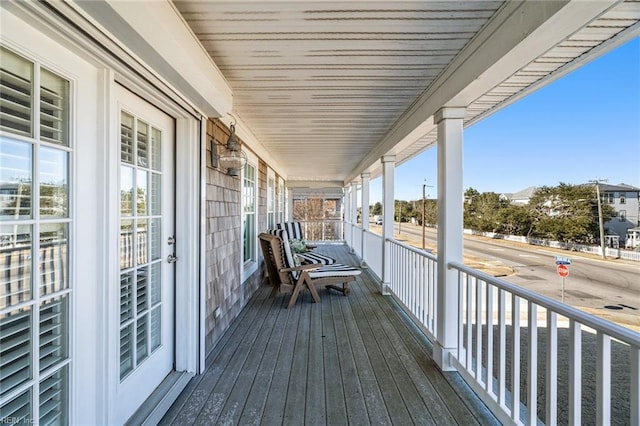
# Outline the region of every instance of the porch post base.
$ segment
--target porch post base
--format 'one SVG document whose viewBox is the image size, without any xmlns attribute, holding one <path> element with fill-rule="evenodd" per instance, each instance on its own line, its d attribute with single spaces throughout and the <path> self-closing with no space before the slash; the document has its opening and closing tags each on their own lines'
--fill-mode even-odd
<svg viewBox="0 0 640 426">
<path fill-rule="evenodd" d="M 391 295 L 390 287 L 390 283 L 382 282 L 381 285 L 381 294 L 387 296 Z"/>
<path fill-rule="evenodd" d="M 436 341 L 433 346 L 433 358 L 439 368 L 443 371 L 456 371 L 456 368 L 450 363 L 451 355 L 457 348 L 443 348 L 440 343 Z"/>
</svg>

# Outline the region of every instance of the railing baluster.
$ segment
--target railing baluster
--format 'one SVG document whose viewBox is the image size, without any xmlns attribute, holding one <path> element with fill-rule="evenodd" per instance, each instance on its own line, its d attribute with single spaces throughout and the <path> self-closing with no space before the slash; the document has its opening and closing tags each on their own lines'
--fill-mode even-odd
<svg viewBox="0 0 640 426">
<path fill-rule="evenodd" d="M 457 357 L 458 361 L 462 363 L 464 354 L 463 352 L 464 344 L 464 283 L 464 273 L 458 270 L 458 334 Z"/>
<path fill-rule="evenodd" d="M 505 291 L 499 288 L 498 299 L 498 315 L 499 337 L 499 350 L 498 354 L 499 370 L 498 393 L 498 403 L 504 408 L 506 408 L 506 305 L 506 300 Z"/>
<path fill-rule="evenodd" d="M 494 334 L 493 331 L 493 297 L 494 287 L 487 282 L 485 290 L 486 292 L 486 324 L 487 332 L 487 359 L 486 378 L 485 389 L 493 399 L 495 395 L 493 389 L 493 352 L 494 348 L 493 339 Z"/>
<path fill-rule="evenodd" d="M 596 378 L 596 386 L 597 424 L 602 425 L 609 424 L 611 415 L 611 353 L 611 338 L 599 330 L 597 333 L 597 355 Z"/>
<path fill-rule="evenodd" d="M 512 317 L 512 338 L 511 387 L 512 397 L 511 418 L 518 424 L 520 415 L 520 372 L 521 368 L 520 359 L 520 298 L 516 295 L 512 293 L 512 305 L 511 309 Z"/>
<path fill-rule="evenodd" d="M 473 303 L 472 280 L 472 276 L 466 275 L 466 282 L 467 283 L 466 290 L 466 337 L 467 341 L 466 350 L 466 366 L 467 370 L 471 372 L 473 367 L 472 363 L 473 353 L 472 335 L 473 327 L 472 323 L 473 313 L 472 309 Z"/>
<path fill-rule="evenodd" d="M 476 288 L 476 300 L 475 304 L 476 314 L 476 380 L 482 385 L 482 314 L 482 280 L 474 279 Z"/>
<path fill-rule="evenodd" d="M 569 328 L 569 336 L 570 340 L 569 345 L 569 424 L 574 425 L 581 424 L 581 325 L 571 318 Z"/>
<path fill-rule="evenodd" d="M 630 406 L 631 410 L 630 417 L 630 424 L 634 426 L 640 426 L 640 347 L 630 346 L 630 371 L 631 375 L 630 384 Z"/>
<path fill-rule="evenodd" d="M 538 350 L 537 333 L 537 305 L 529 301 L 528 306 L 528 390 L 527 396 L 528 416 L 528 424 L 533 425 L 537 424 L 537 354 Z"/>
<path fill-rule="evenodd" d="M 557 426 L 557 352 L 558 348 L 557 337 L 557 314 L 549 309 L 547 311 L 547 348 L 546 371 L 546 424 L 549 426 Z"/>
</svg>

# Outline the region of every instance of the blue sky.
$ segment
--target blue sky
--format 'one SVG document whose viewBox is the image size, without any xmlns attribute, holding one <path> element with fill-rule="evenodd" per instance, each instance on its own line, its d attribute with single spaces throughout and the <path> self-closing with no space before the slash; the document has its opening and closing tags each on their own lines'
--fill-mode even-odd
<svg viewBox="0 0 640 426">
<path fill-rule="evenodd" d="M 531 186 L 555 186 L 560 183 L 579 184 L 597 178 L 608 179 L 609 184 L 625 183 L 640 188 L 640 38 L 636 38 L 598 58 L 465 130 L 464 137 L 464 189 L 472 187 L 481 192 L 516 192 Z M 434 199 L 437 192 L 437 151 L 433 148 L 396 168 L 395 185 L 395 198 L 399 200 L 413 200 L 421 198 L 423 183 L 434 186 L 426 191 Z M 381 177 L 371 181 L 371 203 L 381 200 Z"/>
</svg>

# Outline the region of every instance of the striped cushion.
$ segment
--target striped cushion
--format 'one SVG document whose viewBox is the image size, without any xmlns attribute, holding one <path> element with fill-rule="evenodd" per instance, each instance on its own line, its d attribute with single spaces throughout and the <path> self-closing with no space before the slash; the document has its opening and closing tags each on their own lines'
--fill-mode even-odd
<svg viewBox="0 0 640 426">
<path fill-rule="evenodd" d="M 271 229 L 266 232 L 272 235 L 274 235 L 278 237 L 282 240 L 284 252 L 284 261 L 287 267 L 295 267 L 295 264 L 292 251 L 289 244 L 289 240 L 286 231 L 282 229 Z"/>
<path fill-rule="evenodd" d="M 361 274 L 361 270 L 357 268 L 347 265 L 335 263 L 331 265 L 326 265 L 308 273 L 312 279 L 317 278 L 327 277 L 344 276 L 356 276 Z"/>
<path fill-rule="evenodd" d="M 325 255 L 313 251 L 309 251 L 304 253 L 298 253 L 297 255 L 302 259 L 302 263 L 307 264 L 317 264 L 330 265 L 336 263 L 335 259 Z"/>
<path fill-rule="evenodd" d="M 300 222 L 285 222 L 276 224 L 276 229 L 282 229 L 286 230 L 288 235 L 289 239 L 304 239 Z"/>
</svg>

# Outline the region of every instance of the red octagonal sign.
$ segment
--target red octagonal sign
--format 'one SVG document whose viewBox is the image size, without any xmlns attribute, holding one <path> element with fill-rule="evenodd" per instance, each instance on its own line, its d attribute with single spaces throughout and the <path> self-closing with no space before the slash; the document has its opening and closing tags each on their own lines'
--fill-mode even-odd
<svg viewBox="0 0 640 426">
<path fill-rule="evenodd" d="M 562 264 L 558 265 L 557 266 L 557 271 L 559 276 L 564 278 L 568 276 L 569 274 L 569 269 L 566 265 Z"/>
</svg>

